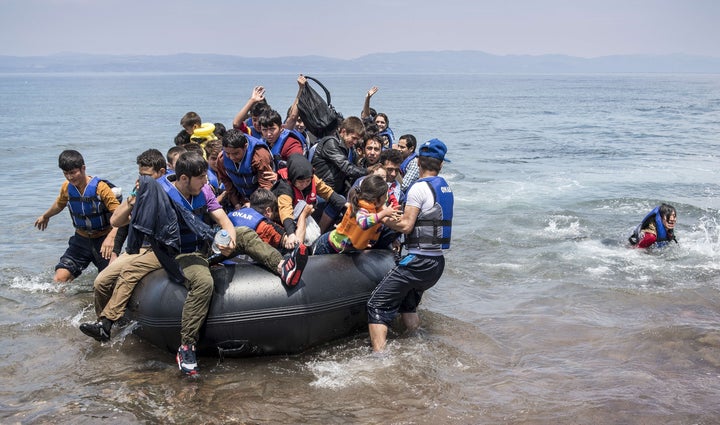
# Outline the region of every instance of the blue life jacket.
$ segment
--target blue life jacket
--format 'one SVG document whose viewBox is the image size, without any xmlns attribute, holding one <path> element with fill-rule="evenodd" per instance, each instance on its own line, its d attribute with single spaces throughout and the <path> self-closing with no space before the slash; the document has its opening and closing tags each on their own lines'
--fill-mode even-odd
<svg viewBox="0 0 720 425">
<path fill-rule="evenodd" d="M 216 195 L 224 190 L 224 186 L 219 180 L 215 171 L 208 167 L 207 172 L 208 181 L 209 185 L 213 188 Z"/>
<path fill-rule="evenodd" d="M 165 191 L 169 193 L 172 189 L 175 189 L 173 184 L 170 182 L 168 178 L 168 174 L 162 176 L 155 180 L 162 186 L 162 187 Z"/>
<path fill-rule="evenodd" d="M 175 202 L 191 212 L 200 220 L 206 223 L 210 221 L 207 206 L 207 200 L 202 190 L 197 196 L 193 196 L 190 203 L 173 184 L 165 185 L 159 178 L 159 181 L 170 197 Z M 185 226 L 180 225 L 180 253 L 188 253 L 206 250 L 206 242 L 195 233 Z"/>
<path fill-rule="evenodd" d="M 443 178 L 438 176 L 432 176 L 416 180 L 414 184 L 427 183 L 432 191 L 434 199 L 434 206 L 429 210 L 420 212 L 418 216 L 414 227 L 410 234 L 406 235 L 406 245 L 409 249 L 413 248 L 427 250 L 433 250 L 448 249 L 450 245 L 454 198 L 451 188 Z"/>
<path fill-rule="evenodd" d="M 110 226 L 110 217 L 112 214 L 107 208 L 102 199 L 97 193 L 97 187 L 100 181 L 105 182 L 111 188 L 115 187 L 113 184 L 98 177 L 93 177 L 86 187 L 83 194 L 80 194 L 78 188 L 71 184 L 68 184 L 68 190 L 69 200 L 68 205 L 74 228 L 90 233 L 107 230 Z M 117 201 L 122 202 L 121 195 Z"/>
<path fill-rule="evenodd" d="M 267 218 L 259 212 L 254 209 L 250 207 L 245 207 L 228 213 L 228 216 L 235 227 L 240 227 L 242 226 L 247 227 L 253 230 L 256 230 L 260 223 L 264 221 Z"/>
<path fill-rule="evenodd" d="M 383 136 L 388 139 L 388 146 L 383 145 L 383 150 L 386 149 L 392 149 L 393 145 L 395 144 L 394 135 L 393 131 L 392 131 L 389 127 L 384 130 L 383 131 L 378 133 L 378 135 L 382 140 Z"/>
<path fill-rule="evenodd" d="M 255 150 L 260 149 L 269 149 L 266 143 L 259 139 L 250 136 L 246 136 L 248 142 L 246 152 L 241 163 L 237 166 L 227 155 L 223 154 L 223 163 L 228 176 L 237 190 L 246 197 L 249 197 L 259 186 L 257 177 L 252 168 L 252 160 Z"/>
<path fill-rule="evenodd" d="M 655 225 L 657 238 L 655 244 L 656 247 L 660 248 L 666 246 L 668 242 L 675 239 L 674 235 L 669 235 L 667 230 L 663 223 L 661 215 L 659 211 L 660 206 L 656 206 L 653 210 L 650 211 L 640 223 L 636 227 L 628 240 L 633 246 L 640 242 L 640 234 L 643 229 L 648 227 L 649 223 L 653 220 Z"/>
<path fill-rule="evenodd" d="M 408 166 L 413 159 L 417 157 L 417 154 L 414 152 L 406 158 L 405 159 L 401 164 L 400 166 L 400 170 L 403 175 L 405 174 Z"/>
<path fill-rule="evenodd" d="M 286 161 L 281 158 L 281 153 L 285 143 L 290 136 L 300 141 L 303 150 L 302 154 L 306 157 L 308 156 L 308 147 L 304 136 L 296 130 L 292 130 L 282 129 L 280 135 L 273 145 L 271 151 L 275 164 L 275 168 L 278 169 L 283 168 L 287 166 Z"/>
<path fill-rule="evenodd" d="M 245 122 L 245 123 L 247 127 L 250 131 L 250 136 L 254 137 L 258 139 L 262 139 L 262 134 L 252 126 L 252 118 L 247 118 Z"/>
</svg>

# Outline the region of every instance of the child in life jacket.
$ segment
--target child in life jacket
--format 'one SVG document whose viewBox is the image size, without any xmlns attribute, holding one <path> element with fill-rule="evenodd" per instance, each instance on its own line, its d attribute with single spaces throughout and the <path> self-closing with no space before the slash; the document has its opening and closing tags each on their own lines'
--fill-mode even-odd
<svg viewBox="0 0 720 425">
<path fill-rule="evenodd" d="M 377 241 L 381 231 L 381 224 L 390 219 L 395 213 L 399 211 L 399 207 L 387 206 L 387 185 L 384 179 L 377 175 L 370 175 L 365 178 L 359 186 L 350 190 L 348 199 L 350 203 L 340 224 L 335 229 L 320 236 L 313 246 L 313 255 L 359 251 L 370 247 Z"/>
</svg>

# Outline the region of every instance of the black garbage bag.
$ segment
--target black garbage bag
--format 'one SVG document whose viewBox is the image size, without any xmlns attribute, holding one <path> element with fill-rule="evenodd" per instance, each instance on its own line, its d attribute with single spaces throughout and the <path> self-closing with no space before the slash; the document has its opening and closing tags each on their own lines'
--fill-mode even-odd
<svg viewBox="0 0 720 425">
<path fill-rule="evenodd" d="M 342 114 L 338 113 L 332 105 L 330 93 L 326 87 L 321 82 L 314 78 L 309 76 L 304 76 L 319 85 L 325 93 L 327 100 L 323 99 L 309 84 L 305 85 L 298 99 L 298 112 L 307 130 L 319 139 L 326 136 L 330 135 L 339 127 L 343 120 Z"/>
</svg>

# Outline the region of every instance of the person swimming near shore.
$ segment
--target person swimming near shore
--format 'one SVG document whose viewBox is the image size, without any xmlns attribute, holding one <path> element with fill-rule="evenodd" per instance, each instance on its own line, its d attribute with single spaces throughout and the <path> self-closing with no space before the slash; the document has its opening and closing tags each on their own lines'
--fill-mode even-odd
<svg viewBox="0 0 720 425">
<path fill-rule="evenodd" d="M 631 245 L 637 248 L 646 248 L 653 247 L 660 248 L 665 246 L 671 241 L 677 242 L 674 232 L 677 216 L 676 210 L 673 206 L 663 203 L 650 211 L 636 228 L 628 239 Z"/>
</svg>

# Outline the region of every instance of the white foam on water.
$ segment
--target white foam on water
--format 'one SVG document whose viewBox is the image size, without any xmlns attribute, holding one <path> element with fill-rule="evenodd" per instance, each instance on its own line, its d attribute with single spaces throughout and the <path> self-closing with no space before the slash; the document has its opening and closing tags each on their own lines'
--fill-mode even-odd
<svg viewBox="0 0 720 425">
<path fill-rule="evenodd" d="M 47 276 L 36 275 L 28 277 L 22 276 L 17 276 L 13 278 L 9 286 L 14 289 L 18 289 L 26 292 L 37 293 L 59 293 L 64 292 L 65 288 L 64 286 L 55 282 L 47 280 Z"/>
<path fill-rule="evenodd" d="M 546 227 L 542 229 L 539 235 L 550 236 L 554 238 L 561 238 L 563 239 L 581 237 L 587 232 L 582 227 L 577 217 L 562 215 L 555 215 L 548 219 Z"/>
<path fill-rule="evenodd" d="M 371 353 L 369 347 L 365 346 L 330 356 L 326 359 L 315 359 L 307 363 L 305 367 L 314 375 L 315 379 L 310 383 L 313 387 L 320 388 L 337 389 L 360 385 L 364 386 L 373 384 L 384 377 L 383 370 L 394 366 L 397 360 L 392 356 L 394 341 L 389 341 L 385 353 L 379 355 Z"/>
</svg>

